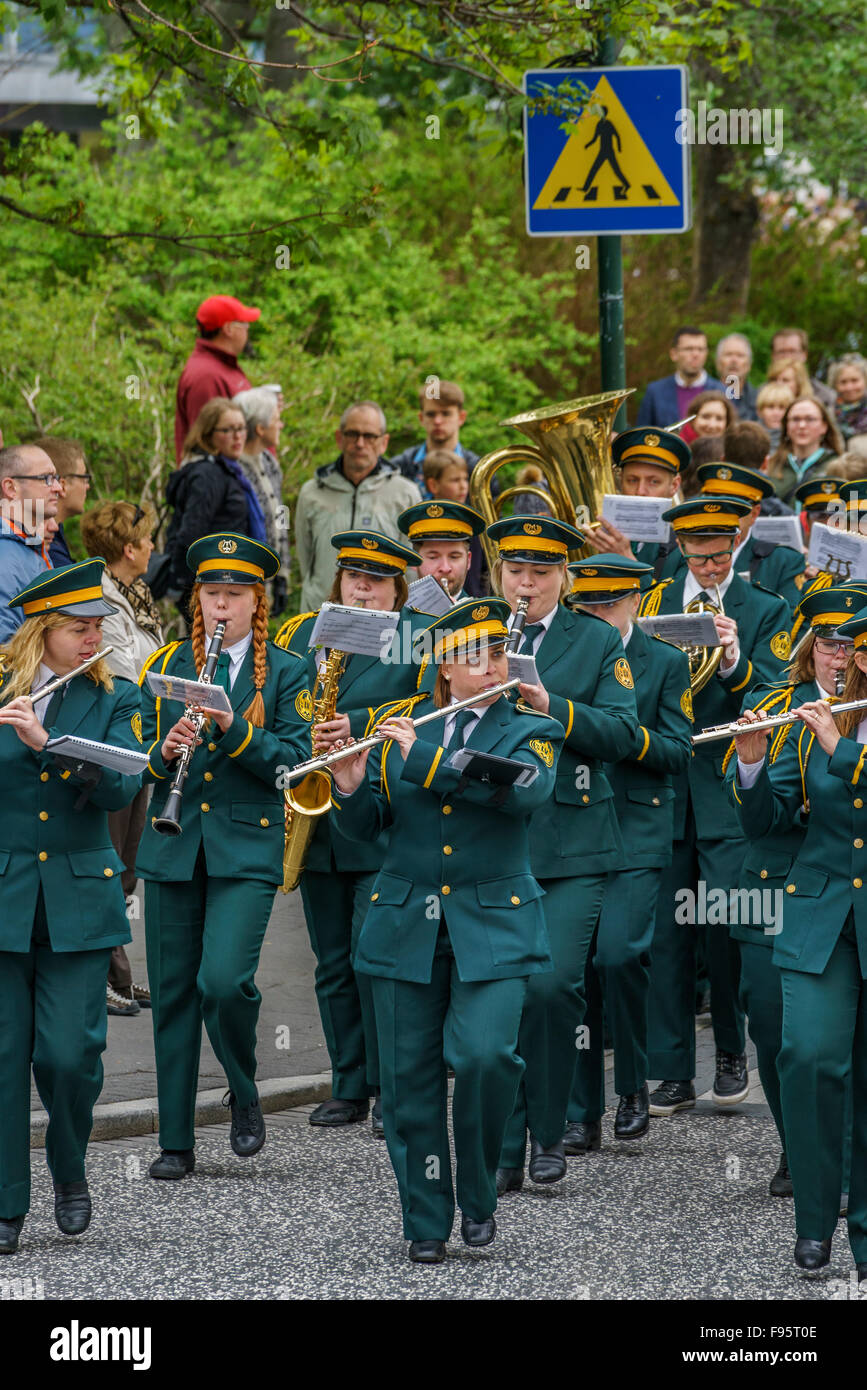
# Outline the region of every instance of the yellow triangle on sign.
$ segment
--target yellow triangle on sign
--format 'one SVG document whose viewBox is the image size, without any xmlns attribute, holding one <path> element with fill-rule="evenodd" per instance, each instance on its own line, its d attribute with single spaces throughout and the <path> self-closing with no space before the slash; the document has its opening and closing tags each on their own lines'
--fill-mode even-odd
<svg viewBox="0 0 867 1390">
<path fill-rule="evenodd" d="M 579 120 L 573 125 L 568 139 L 533 206 L 537 210 L 588 208 L 593 209 L 668 207 L 679 206 L 679 202 L 606 77 L 601 76 Z"/>
</svg>

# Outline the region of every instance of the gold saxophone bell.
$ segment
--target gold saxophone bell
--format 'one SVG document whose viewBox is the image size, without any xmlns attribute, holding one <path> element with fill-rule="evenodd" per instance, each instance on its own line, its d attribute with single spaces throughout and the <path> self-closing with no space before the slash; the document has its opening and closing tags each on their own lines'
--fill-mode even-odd
<svg viewBox="0 0 867 1390">
<path fill-rule="evenodd" d="M 621 404 L 632 392 L 633 388 L 563 402 L 501 421 L 520 430 L 532 440 L 534 447 L 514 444 L 491 452 L 477 462 L 470 475 L 469 504 L 484 516 L 487 526 L 499 518 L 505 502 L 521 494 L 539 495 L 557 518 L 572 525 L 588 512 L 594 517 L 601 511 L 603 495 L 617 492 L 611 455 L 610 438 L 613 420 Z M 533 483 L 519 484 L 505 488 L 495 499 L 492 492 L 492 480 L 501 467 L 520 462 L 538 465 L 548 484 L 548 491 Z M 571 560 L 594 552 L 591 541 L 570 550 Z M 497 556 L 495 545 L 486 536 L 482 537 L 490 567 Z"/>
<path fill-rule="evenodd" d="M 693 695 L 702 690 L 708 683 L 716 672 L 721 660 L 723 650 L 722 646 L 710 647 L 692 646 L 686 645 L 683 649 L 688 657 L 690 672 L 690 685 Z M 686 605 L 683 611 L 690 614 L 707 613 L 716 616 L 724 616 L 724 608 L 720 592 L 717 585 L 717 603 L 695 598 Z"/>
<path fill-rule="evenodd" d="M 287 893 L 297 889 L 303 874 L 317 819 L 330 809 L 332 787 L 330 774 L 326 771 L 312 770 L 295 785 L 284 790 L 284 843 L 282 892 Z M 311 720 L 311 731 L 318 724 L 333 718 L 336 712 L 339 684 L 347 659 L 347 654 L 337 649 L 332 649 L 324 666 L 317 675 L 313 691 L 313 710 Z"/>
</svg>

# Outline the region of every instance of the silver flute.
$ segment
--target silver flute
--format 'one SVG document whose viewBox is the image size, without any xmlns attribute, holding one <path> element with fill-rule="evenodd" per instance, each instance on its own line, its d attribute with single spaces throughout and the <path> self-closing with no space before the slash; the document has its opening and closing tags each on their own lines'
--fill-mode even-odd
<svg viewBox="0 0 867 1390">
<path fill-rule="evenodd" d="M 706 728 L 692 737 L 691 744 L 696 745 L 724 739 L 730 739 L 740 735 L 763 731 L 798 722 L 798 710 L 791 710 L 787 712 L 775 715 L 753 722 L 734 721 L 730 723 Z M 867 699 L 827 705 L 834 718 L 848 711 L 867 709 Z"/>
<path fill-rule="evenodd" d="M 289 782 L 323 768 L 328 768 L 337 762 L 374 747 L 385 740 L 379 731 L 366 738 L 294 766 L 288 772 Z M 450 704 L 411 721 L 415 727 L 443 718 L 514 688 L 520 683 L 520 678 L 516 677 L 461 701 Z"/>
<path fill-rule="evenodd" d="M 114 650 L 110 645 L 98 651 L 94 655 L 66 674 L 59 677 L 22 697 L 30 700 L 34 703 L 40 702 L 51 695 L 74 678 L 87 670 Z"/>
</svg>

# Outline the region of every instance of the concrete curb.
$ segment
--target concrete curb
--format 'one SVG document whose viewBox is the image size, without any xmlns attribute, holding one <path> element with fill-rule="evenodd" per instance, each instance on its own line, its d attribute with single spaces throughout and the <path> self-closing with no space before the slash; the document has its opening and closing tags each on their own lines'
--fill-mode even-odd
<svg viewBox="0 0 867 1390">
<path fill-rule="evenodd" d="M 91 1142 L 157 1133 L 159 1128 L 157 1098 L 142 1099 L 97 1105 L 94 1110 Z M 326 1100 L 331 1097 L 331 1073 L 317 1075 L 267 1079 L 257 1083 L 263 1113 L 269 1113 Z M 197 1092 L 195 1126 L 229 1123 L 230 1111 L 222 1104 L 225 1088 Z M 30 1148 L 44 1148 L 48 1118 L 43 1110 L 30 1112 Z"/>
</svg>

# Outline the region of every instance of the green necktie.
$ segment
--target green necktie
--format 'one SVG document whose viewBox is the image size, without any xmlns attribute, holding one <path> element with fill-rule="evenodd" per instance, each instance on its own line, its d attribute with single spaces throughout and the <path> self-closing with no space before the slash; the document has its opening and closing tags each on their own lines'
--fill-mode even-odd
<svg viewBox="0 0 867 1390">
<path fill-rule="evenodd" d="M 221 653 L 218 659 L 217 666 L 213 680 L 213 684 L 221 686 L 229 693 L 231 689 L 230 682 L 230 659 L 227 653 Z"/>
<path fill-rule="evenodd" d="M 538 634 L 544 630 L 544 624 L 540 623 L 529 624 L 524 628 L 522 644 L 520 650 L 520 654 L 533 654 L 535 641 Z"/>
<path fill-rule="evenodd" d="M 472 710 L 466 709 L 457 712 L 454 718 L 454 727 L 447 748 L 456 750 L 464 746 L 468 725 L 475 720 L 476 716 Z"/>
</svg>

